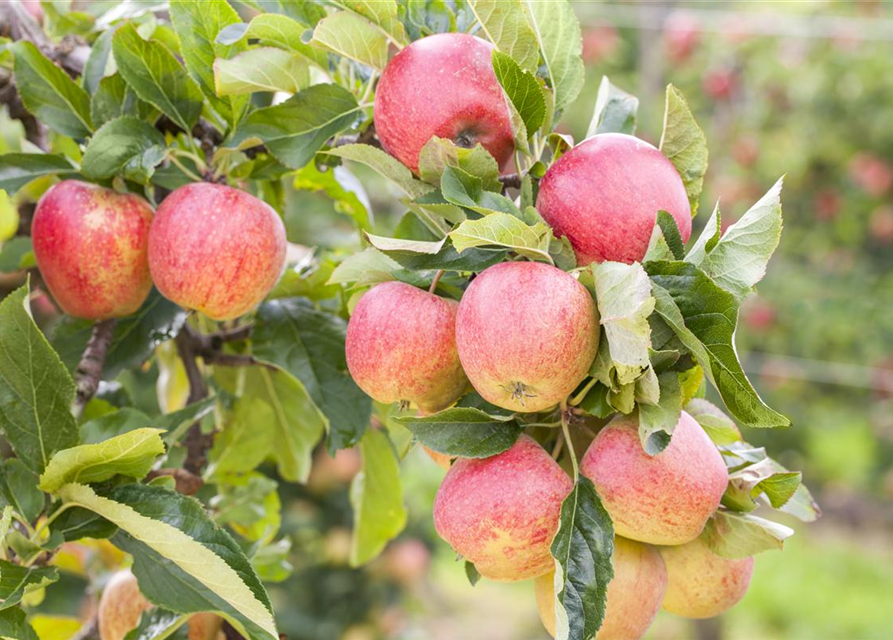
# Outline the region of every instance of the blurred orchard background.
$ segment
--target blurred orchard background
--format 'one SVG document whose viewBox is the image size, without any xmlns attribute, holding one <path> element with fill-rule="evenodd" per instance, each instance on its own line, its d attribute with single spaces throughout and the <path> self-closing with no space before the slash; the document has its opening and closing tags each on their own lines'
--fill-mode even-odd
<svg viewBox="0 0 893 640">
<path fill-rule="evenodd" d="M 564 131 L 580 142 L 589 123 L 601 75 L 641 98 L 638 135 L 656 144 L 660 136 L 664 86 L 670 81 L 684 91 L 710 144 L 710 166 L 695 234 L 718 199 L 724 223 L 731 223 L 786 173 L 784 199 L 785 233 L 768 275 L 743 310 L 737 345 L 754 383 L 770 404 L 794 419 L 792 430 L 770 434 L 780 462 L 800 470 L 825 511 L 822 520 L 807 529 L 789 521 L 799 532 L 786 543 L 783 563 L 775 551 L 758 555 L 753 585 L 741 604 L 719 620 L 696 624 L 661 613 L 648 639 L 872 640 L 890 637 L 893 616 L 893 2 L 852 0 L 832 2 L 574 2 L 583 28 L 588 87 L 565 116 Z M 358 455 L 347 450 L 333 460 L 321 450 L 308 487 L 280 484 L 282 527 L 291 539 L 293 574 L 270 591 L 276 607 L 284 612 L 279 625 L 291 640 L 546 640 L 536 612 L 531 583 L 470 585 L 447 545 L 436 542 L 430 508 L 443 471 L 417 450 L 404 461 L 404 488 L 410 520 L 406 530 L 378 561 L 361 571 L 349 567 L 351 512 L 347 489 L 359 465 Z M 403 213 L 391 188 L 370 172 L 336 170 L 327 198 L 303 189 L 310 166 L 282 185 L 289 205 L 285 214 L 290 242 L 354 252 L 360 242 L 346 212 L 360 206 L 374 216 L 377 232 L 387 236 Z M 104 546 L 82 558 L 68 558 L 70 594 L 83 592 L 79 569 L 86 562 L 115 564 Z M 159 403 L 154 366 L 142 381 L 123 381 L 137 404 Z M 20 124 L 0 113 L 0 152 L 15 151 L 25 145 Z M 54 588 L 47 610 L 77 614 L 81 599 Z M 22 276 L 0 264 L 0 288 L 11 290 Z M 45 324 L 54 322 L 53 308 L 34 304 Z M 759 446 L 764 435 L 751 430 L 744 436 Z M 171 394 L 183 381 L 162 381 Z M 48 185 L 32 184 L 34 198 Z"/>
</svg>

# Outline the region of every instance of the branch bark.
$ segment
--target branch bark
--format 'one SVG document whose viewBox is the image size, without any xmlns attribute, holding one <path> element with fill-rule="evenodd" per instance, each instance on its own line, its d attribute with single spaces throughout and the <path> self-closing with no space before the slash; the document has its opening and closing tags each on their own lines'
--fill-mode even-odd
<svg viewBox="0 0 893 640">
<path fill-rule="evenodd" d="M 92 332 L 75 372 L 76 388 L 76 396 L 73 410 L 76 416 L 80 415 L 86 405 L 97 392 L 106 358 L 112 339 L 116 323 L 116 319 L 107 319 L 94 324 Z"/>
<path fill-rule="evenodd" d="M 207 397 L 208 391 L 197 362 L 198 355 L 195 348 L 195 341 L 193 336 L 197 335 L 186 322 L 175 339 L 175 343 L 184 366 L 189 384 L 189 392 L 187 400 L 187 404 L 195 403 Z M 185 470 L 199 477 L 207 461 L 206 453 L 213 444 L 213 436 L 202 432 L 200 421 L 196 421 L 189 428 L 184 439 L 184 443 L 187 453 L 183 466 Z"/>
</svg>

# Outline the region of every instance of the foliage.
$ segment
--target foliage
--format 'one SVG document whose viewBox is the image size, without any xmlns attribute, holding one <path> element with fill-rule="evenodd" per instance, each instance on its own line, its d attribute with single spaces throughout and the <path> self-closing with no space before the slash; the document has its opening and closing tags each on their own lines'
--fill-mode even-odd
<svg viewBox="0 0 893 640">
<path fill-rule="evenodd" d="M 787 427 L 791 422 L 760 399 L 739 361 L 734 342 L 740 304 L 763 276 L 781 232 L 780 182 L 723 234 L 719 209 L 686 255 L 672 218 L 660 214 L 648 255 L 642 264 L 605 263 L 579 269 L 568 240 L 557 237 L 534 206 L 539 179 L 568 146 L 555 128 L 584 87 L 580 27 L 569 2 L 368 3 L 248 2 L 171 0 L 169 14 L 142 3 L 111 8 L 96 2 L 86 14 L 47 4 L 48 35 L 5 46 L 0 63 L 14 75 L 23 104 L 53 135 L 0 155 L 0 187 L 22 213 L 58 178 L 78 177 L 160 203 L 176 187 L 200 180 L 236 185 L 286 213 L 292 200 L 314 194 L 346 219 L 331 217 L 330 226 L 345 225 L 349 235 L 311 250 L 299 222 L 284 216 L 292 246 L 286 271 L 268 299 L 239 322 L 219 322 L 183 310 L 154 292 L 139 311 L 110 327 L 102 356 L 105 365 L 90 390 L 88 363 L 103 325 L 65 317 L 38 318 L 38 300 L 52 307 L 38 274 L 0 302 L 0 425 L 16 457 L 3 464 L 4 535 L 0 590 L 0 636 L 34 636 L 18 606 L 59 577 L 46 563 L 64 553 L 63 543 L 102 539 L 130 556 L 143 593 L 161 609 L 143 622 L 141 633 L 170 622 L 170 616 L 213 610 L 245 638 L 278 638 L 276 615 L 265 585 L 290 579 L 278 483 L 312 483 L 314 452 L 322 441 L 331 454 L 357 446 L 363 463 L 349 491 L 354 521 L 348 561 L 355 567 L 371 562 L 408 524 L 400 462 L 415 442 L 451 457 L 483 458 L 502 453 L 525 431 L 557 452 L 558 437 L 567 440 L 561 461 L 573 464 L 575 488 L 564 504 L 553 544 L 560 638 L 589 640 L 604 618 L 614 527 L 592 483 L 579 475 L 567 417 L 636 415 L 645 452 L 655 456 L 669 444 L 680 412 L 700 390 L 702 376 L 712 383 L 732 416 L 703 420 L 732 470 L 732 482 L 706 533 L 713 551 L 733 558 L 780 546 L 788 529 L 749 514 L 758 504 L 811 520 L 819 513 L 800 477 L 739 440 L 732 420 L 756 428 Z M 474 274 L 507 259 L 541 261 L 573 274 L 594 296 L 602 319 L 601 348 L 585 380 L 566 403 L 536 414 L 508 413 L 470 393 L 446 410 L 422 417 L 374 404 L 350 377 L 344 352 L 347 319 L 357 300 L 372 285 L 397 279 L 459 300 Z M 482 146 L 467 149 L 434 137 L 421 152 L 418 177 L 376 145 L 372 106 L 376 82 L 392 51 L 432 32 L 475 30 L 494 45 L 492 64 L 513 119 L 516 175 L 508 178 Z M 668 86 L 661 149 L 680 173 L 696 215 L 707 166 L 707 141 L 681 91 Z M 588 131 L 634 132 L 638 100 L 604 80 Z M 376 181 L 401 219 L 395 226 L 380 221 L 358 175 Z M 77 69 L 57 64 L 65 36 L 76 33 L 85 43 L 86 63 Z M 3 271 L 34 268 L 19 238 L 1 245 Z M 14 516 L 25 532 L 8 527 Z"/>
</svg>

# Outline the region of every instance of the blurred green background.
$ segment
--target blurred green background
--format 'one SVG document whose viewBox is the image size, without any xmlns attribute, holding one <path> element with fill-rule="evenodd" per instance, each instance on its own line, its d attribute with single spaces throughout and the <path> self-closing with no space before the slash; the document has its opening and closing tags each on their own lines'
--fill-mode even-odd
<svg viewBox="0 0 893 640">
<path fill-rule="evenodd" d="M 573 2 L 583 26 L 587 87 L 564 118 L 564 132 L 580 142 L 588 126 L 601 76 L 641 98 L 638 135 L 656 143 L 662 127 L 664 85 L 671 81 L 684 92 L 707 135 L 711 158 L 696 234 L 719 199 L 724 223 L 736 220 L 784 173 L 785 232 L 767 276 L 743 309 L 737 345 L 753 382 L 770 404 L 791 417 L 795 426 L 785 432 L 745 432 L 746 440 L 767 447 L 785 466 L 800 470 L 824 510 L 824 518 L 809 527 L 786 521 L 798 531 L 783 551 L 758 556 L 752 588 L 739 606 L 718 620 L 696 624 L 662 613 L 647 637 L 657 640 L 878 640 L 891 637 L 893 626 L 893 3 L 870 1 L 806 2 L 679 2 L 604 3 Z M 270 592 L 289 640 L 547 640 L 536 613 L 532 583 L 468 585 L 461 562 L 434 534 L 430 507 L 443 472 L 417 449 L 404 462 L 404 488 L 411 519 L 406 530 L 370 568 L 348 568 L 351 516 L 347 486 L 358 468 L 357 452 L 343 452 L 334 461 L 321 451 L 308 487 L 281 485 L 283 531 L 291 541 L 294 573 Z M 361 245 L 346 208 L 364 207 L 374 215 L 377 233 L 388 234 L 403 213 L 390 186 L 360 166 L 335 170 L 337 199 L 301 190 L 302 180 L 283 182 L 288 207 L 285 213 L 290 242 L 351 252 Z M 91 600 L 79 598 L 87 583 L 73 574 L 45 609 L 72 615 L 88 613 Z M 19 126 L 0 113 L 1 150 L 18 150 L 22 136 Z M 136 402 L 154 403 L 154 366 L 139 385 L 147 391 Z M 117 563 L 99 553 L 91 562 Z"/>
</svg>

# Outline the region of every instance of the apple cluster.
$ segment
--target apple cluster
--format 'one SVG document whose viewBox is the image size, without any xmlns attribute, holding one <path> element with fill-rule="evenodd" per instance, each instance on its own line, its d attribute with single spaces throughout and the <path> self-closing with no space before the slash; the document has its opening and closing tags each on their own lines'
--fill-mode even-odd
<svg viewBox="0 0 893 640">
<path fill-rule="evenodd" d="M 600 314 L 591 294 L 575 275 L 547 264 L 513 259 L 487 268 L 472 278 L 458 303 L 401 281 L 372 286 L 355 305 L 347 330 L 347 366 L 358 385 L 376 401 L 416 407 L 422 416 L 445 410 L 471 390 L 496 408 L 522 414 L 561 408 L 587 376 L 600 344 Z M 647 455 L 639 439 L 637 422 L 621 415 L 599 431 L 579 461 L 579 471 L 592 481 L 615 526 L 614 577 L 607 589 L 607 612 L 598 638 L 640 638 L 660 608 L 691 618 L 713 617 L 737 603 L 748 587 L 754 559 L 731 560 L 715 555 L 699 536 L 727 490 L 728 472 L 721 454 L 696 420 L 683 411 L 667 448 L 657 455 Z M 558 529 L 562 503 L 575 486 L 571 477 L 534 438 L 522 434 L 511 448 L 490 458 L 455 458 L 429 451 L 448 470 L 434 502 L 436 532 L 485 577 L 501 581 L 533 580 L 544 626 L 555 635 L 555 562 L 549 549 Z M 684 243 L 691 235 L 691 208 L 683 181 L 672 163 L 653 146 L 628 134 L 598 134 L 577 145 L 552 164 L 539 183 L 536 209 L 558 236 L 568 238 L 580 267 L 604 261 L 631 263 L 644 259 L 660 209 L 672 214 Z M 491 44 L 466 34 L 440 34 L 414 42 L 393 58 L 382 75 L 375 101 L 376 128 L 385 149 L 416 173 L 421 149 L 434 136 L 452 140 L 458 147 L 484 146 L 505 172 L 513 151 L 510 115 L 491 65 Z M 429 95 L 445 96 L 443 101 L 430 102 Z"/>
<path fill-rule="evenodd" d="M 53 185 L 39 200 L 33 219 L 32 234 L 35 257 L 43 279 L 58 304 L 68 315 L 96 321 L 127 316 L 139 310 L 154 284 L 165 297 L 187 309 L 200 311 L 214 320 L 226 320 L 241 316 L 258 304 L 268 294 L 283 272 L 286 255 L 285 227 L 275 209 L 246 192 L 221 184 L 195 183 L 179 187 L 164 200 L 156 212 L 142 197 L 75 180 L 66 180 Z"/>
</svg>

